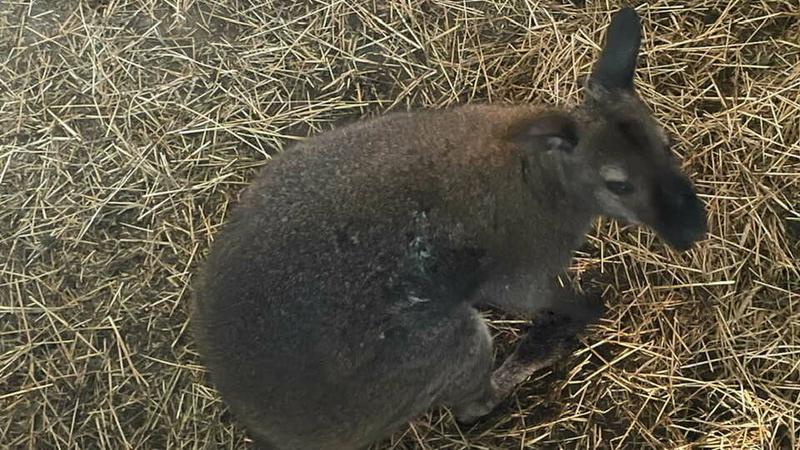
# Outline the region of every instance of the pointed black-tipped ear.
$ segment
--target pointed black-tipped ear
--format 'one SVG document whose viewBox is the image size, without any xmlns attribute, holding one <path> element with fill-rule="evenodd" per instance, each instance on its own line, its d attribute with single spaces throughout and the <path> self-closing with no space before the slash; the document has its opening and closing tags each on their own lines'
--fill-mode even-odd
<svg viewBox="0 0 800 450">
<path fill-rule="evenodd" d="M 621 9 L 613 15 L 607 33 L 605 45 L 601 53 L 588 83 L 591 92 L 593 87 L 598 87 L 604 90 L 633 89 L 633 83 L 638 53 L 642 38 L 640 18 L 633 8 L 627 7 Z"/>
<path fill-rule="evenodd" d="M 527 150 L 532 151 L 551 151 L 568 152 L 573 150 L 578 143 L 578 135 L 576 123 L 570 116 L 564 113 L 553 112 L 543 114 L 525 121 L 512 133 L 511 140 Z"/>
</svg>

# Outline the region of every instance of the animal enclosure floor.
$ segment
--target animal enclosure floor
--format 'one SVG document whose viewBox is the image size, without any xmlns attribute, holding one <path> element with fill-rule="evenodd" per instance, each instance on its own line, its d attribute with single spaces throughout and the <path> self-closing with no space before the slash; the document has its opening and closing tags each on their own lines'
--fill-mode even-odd
<svg viewBox="0 0 800 450">
<path fill-rule="evenodd" d="M 568 105 L 581 99 L 580 78 L 589 73 L 614 5 L 599 1 L 417 0 L 284 0 L 108 0 L 15 0 L 0 5 L 0 418 L 0 448 L 242 448 L 248 440 L 213 390 L 197 356 L 187 326 L 192 278 L 228 211 L 259 166 L 299 138 L 363 117 L 421 107 L 437 108 L 478 102 Z M 529 380 L 494 414 L 471 429 L 458 428 L 448 410 L 434 411 L 405 427 L 374 449 L 642 449 L 800 449 L 800 4 L 795 0 L 728 1 L 694 0 L 639 2 L 645 33 L 637 80 L 640 93 L 675 139 L 674 147 L 709 210 L 710 237 L 685 255 L 672 252 L 648 230 L 600 220 L 575 260 L 573 271 L 581 286 L 603 285 L 608 319 L 592 328 L 569 359 Z M 523 327 L 522 322 L 490 313 L 497 346 L 506 352 Z"/>
</svg>

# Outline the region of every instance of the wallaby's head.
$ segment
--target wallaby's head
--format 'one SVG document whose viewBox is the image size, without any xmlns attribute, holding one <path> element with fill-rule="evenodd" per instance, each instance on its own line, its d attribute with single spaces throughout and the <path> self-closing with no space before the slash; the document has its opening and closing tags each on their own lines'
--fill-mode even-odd
<svg viewBox="0 0 800 450">
<path fill-rule="evenodd" d="M 653 228 L 673 247 L 685 250 L 706 233 L 706 220 L 704 208 L 687 177 L 681 172 L 671 152 L 667 134 L 656 122 L 634 90 L 634 74 L 641 37 L 640 19 L 632 8 L 625 8 L 614 14 L 607 33 L 606 44 L 587 83 L 587 98 L 572 116 L 557 114 L 535 120 L 525 133 L 528 141 L 541 151 L 542 145 L 565 190 L 593 207 L 596 213 L 618 218 L 631 223 L 643 223 Z"/>
</svg>

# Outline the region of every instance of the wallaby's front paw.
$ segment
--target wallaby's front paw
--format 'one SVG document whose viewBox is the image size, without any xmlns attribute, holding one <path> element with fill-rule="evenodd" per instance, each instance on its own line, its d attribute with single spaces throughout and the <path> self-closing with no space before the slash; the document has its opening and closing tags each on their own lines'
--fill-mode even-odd
<svg viewBox="0 0 800 450">
<path fill-rule="evenodd" d="M 591 324 L 597 323 L 602 318 L 606 310 L 599 290 L 582 295 L 576 294 L 567 300 L 559 302 L 551 307 L 544 310 L 533 319 L 534 324 L 544 319 L 551 320 L 559 320 L 569 324 L 567 328 L 572 329 L 577 328 L 582 329 Z"/>
<path fill-rule="evenodd" d="M 588 325 L 599 322 L 599 320 L 606 314 L 606 309 L 602 297 L 603 289 L 591 289 L 584 294 L 584 295 L 577 298 L 576 304 L 580 306 L 579 314 L 575 316 L 575 320 L 583 320 L 587 326 Z"/>
<path fill-rule="evenodd" d="M 523 338 L 523 341 L 532 341 L 538 344 L 545 343 L 552 343 L 569 340 L 573 340 L 574 337 L 585 329 L 589 322 L 583 317 L 587 314 L 585 309 L 581 307 L 581 313 L 577 314 L 570 311 L 566 312 L 562 311 L 546 311 L 531 320 L 530 328 Z"/>
<path fill-rule="evenodd" d="M 582 297 L 584 297 L 587 303 L 594 304 L 594 303 L 598 304 L 603 305 L 603 296 L 605 289 L 608 286 L 598 280 L 594 280 L 583 284 L 581 286 L 583 293 Z"/>
</svg>

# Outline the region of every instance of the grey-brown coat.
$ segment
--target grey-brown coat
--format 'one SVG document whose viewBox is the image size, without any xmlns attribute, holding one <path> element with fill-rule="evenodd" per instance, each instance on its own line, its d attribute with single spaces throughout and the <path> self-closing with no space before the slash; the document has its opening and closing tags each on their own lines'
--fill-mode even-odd
<svg viewBox="0 0 800 450">
<path fill-rule="evenodd" d="M 575 111 L 544 110 L 530 107 L 470 106 L 450 110 L 396 114 L 348 126 L 301 142 L 267 164 L 247 191 L 214 245 L 197 287 L 193 322 L 200 352 L 225 400 L 261 444 L 274 450 L 363 448 L 434 405 L 451 406 L 460 420 L 472 421 L 487 413 L 527 376 L 569 351 L 572 338 L 600 314 L 598 307 L 559 287 L 554 279 L 566 266 L 595 215 L 609 215 L 652 226 L 676 247 L 685 248 L 704 234 L 706 218 L 690 184 L 673 163 L 663 133 L 633 91 L 633 71 L 640 38 L 638 16 L 626 8 L 612 20 L 606 47 L 589 82 L 589 99 Z M 510 359 L 493 372 L 491 336 L 474 306 L 488 303 L 532 317 L 533 325 Z"/>
</svg>

